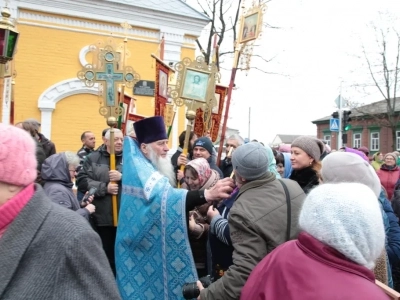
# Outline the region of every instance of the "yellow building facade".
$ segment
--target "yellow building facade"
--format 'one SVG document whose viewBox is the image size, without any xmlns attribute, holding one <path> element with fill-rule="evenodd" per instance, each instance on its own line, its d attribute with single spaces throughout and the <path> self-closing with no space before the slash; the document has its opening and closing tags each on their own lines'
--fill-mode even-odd
<svg viewBox="0 0 400 300">
<path fill-rule="evenodd" d="M 126 65 L 132 66 L 143 80 L 155 81 L 155 63 L 151 53 L 157 54 L 162 37 L 165 41 L 165 51 L 164 60 L 171 65 L 185 57 L 195 58 L 195 40 L 200 34 L 208 19 L 179 0 L 172 6 L 163 0 L 111 1 L 91 1 L 87 0 L 73 1 L 53 0 L 51 1 L 14 1 L 10 7 L 12 15 L 17 21 L 17 28 L 20 33 L 17 52 L 13 62 L 17 74 L 13 88 L 14 106 L 14 122 L 22 121 L 28 118 L 35 118 L 42 124 L 41 132 L 55 143 L 57 152 L 69 150 L 76 151 L 81 147 L 80 135 L 85 131 L 93 131 L 97 139 L 97 146 L 101 144 L 101 131 L 107 127 L 105 118 L 99 115 L 99 94 L 98 87 L 86 87 L 77 77 L 77 73 L 87 64 L 93 61 L 92 55 L 89 51 L 89 45 L 94 44 L 98 41 L 112 37 L 117 44 L 123 43 L 124 37 L 128 38 L 127 47 L 131 55 L 126 59 Z M 133 95 L 133 90 L 126 89 L 125 94 L 136 99 L 136 113 L 145 116 L 154 116 L 154 102 L 153 97 Z M 176 148 L 179 133 L 185 129 L 185 108 L 180 108 L 174 123 L 169 147 Z M 10 109 L 5 103 L 9 101 L 6 91 L 11 83 L 5 80 L 3 84 L 3 104 L 0 112 L 4 123 L 10 123 Z M 120 25 L 127 21 L 133 28 L 126 30 Z"/>
</svg>

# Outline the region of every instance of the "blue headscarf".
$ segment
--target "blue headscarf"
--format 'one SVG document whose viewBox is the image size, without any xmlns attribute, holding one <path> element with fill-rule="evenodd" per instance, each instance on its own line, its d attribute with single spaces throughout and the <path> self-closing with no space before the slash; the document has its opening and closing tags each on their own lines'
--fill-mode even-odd
<svg viewBox="0 0 400 300">
<path fill-rule="evenodd" d="M 276 167 L 276 162 L 272 149 L 268 146 L 264 146 L 267 151 L 267 155 L 269 163 L 268 170 L 270 172 L 274 174 L 275 174 L 276 178 L 281 178 L 280 174 L 277 172 Z"/>
<path fill-rule="evenodd" d="M 291 154 L 289 153 L 282 153 L 282 154 L 284 158 L 284 178 L 289 178 L 291 174 L 292 170 L 291 159 L 290 161 Z"/>
<path fill-rule="evenodd" d="M 188 282 L 194 282 L 198 279 L 188 238 L 186 219 L 186 198 L 187 190 L 172 188 L 167 178 L 159 173 L 140 150 L 137 141 L 129 137 L 125 137 L 123 153 L 124 153 L 121 203 L 115 247 L 115 257 L 117 277 L 117 283 L 122 299 L 182 299 L 182 286 Z"/>
</svg>

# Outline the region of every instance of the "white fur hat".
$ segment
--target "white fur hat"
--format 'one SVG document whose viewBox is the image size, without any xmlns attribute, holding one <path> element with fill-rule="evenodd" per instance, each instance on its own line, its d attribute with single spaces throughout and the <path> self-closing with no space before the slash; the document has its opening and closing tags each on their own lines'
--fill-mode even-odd
<svg viewBox="0 0 400 300">
<path fill-rule="evenodd" d="M 299 222 L 301 229 L 323 243 L 335 249 L 352 261 L 373 270 L 375 265 L 375 261 L 381 254 L 385 245 L 385 234 L 382 216 L 377 198 L 373 191 L 365 185 L 358 183 L 339 183 L 337 184 L 322 184 L 312 190 L 307 197 L 303 205 L 300 215 Z"/>
</svg>

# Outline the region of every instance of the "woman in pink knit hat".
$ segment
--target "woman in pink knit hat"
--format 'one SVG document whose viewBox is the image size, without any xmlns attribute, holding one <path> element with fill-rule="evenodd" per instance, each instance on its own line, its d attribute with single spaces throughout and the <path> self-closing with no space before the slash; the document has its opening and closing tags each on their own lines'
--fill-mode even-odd
<svg viewBox="0 0 400 300">
<path fill-rule="evenodd" d="M 4 300 L 27 299 L 120 299 L 112 272 L 102 248 L 100 238 L 91 228 L 86 220 L 74 212 L 53 203 L 45 194 L 40 185 L 34 183 L 37 175 L 36 146 L 34 141 L 28 133 L 16 127 L 0 123 L 0 265 L 1 274 L 0 299 Z"/>
</svg>

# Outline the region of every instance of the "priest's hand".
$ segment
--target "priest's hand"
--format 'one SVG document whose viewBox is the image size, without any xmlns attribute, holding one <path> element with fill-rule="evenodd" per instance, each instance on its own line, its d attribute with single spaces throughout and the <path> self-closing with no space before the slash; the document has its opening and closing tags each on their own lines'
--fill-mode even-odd
<svg viewBox="0 0 400 300">
<path fill-rule="evenodd" d="M 230 178 L 225 178 L 220 180 L 219 180 L 213 187 L 204 191 L 204 195 L 207 202 L 222 200 L 230 197 L 230 196 L 232 192 L 235 187 L 234 180 Z"/>
<path fill-rule="evenodd" d="M 184 154 L 180 154 L 180 155 L 177 160 L 177 164 L 178 166 L 185 165 L 188 163 L 188 159 L 187 158 Z"/>
<path fill-rule="evenodd" d="M 116 170 L 110 170 L 109 173 L 109 177 L 111 182 L 117 182 L 121 180 L 122 176 L 122 174 Z"/>
</svg>

